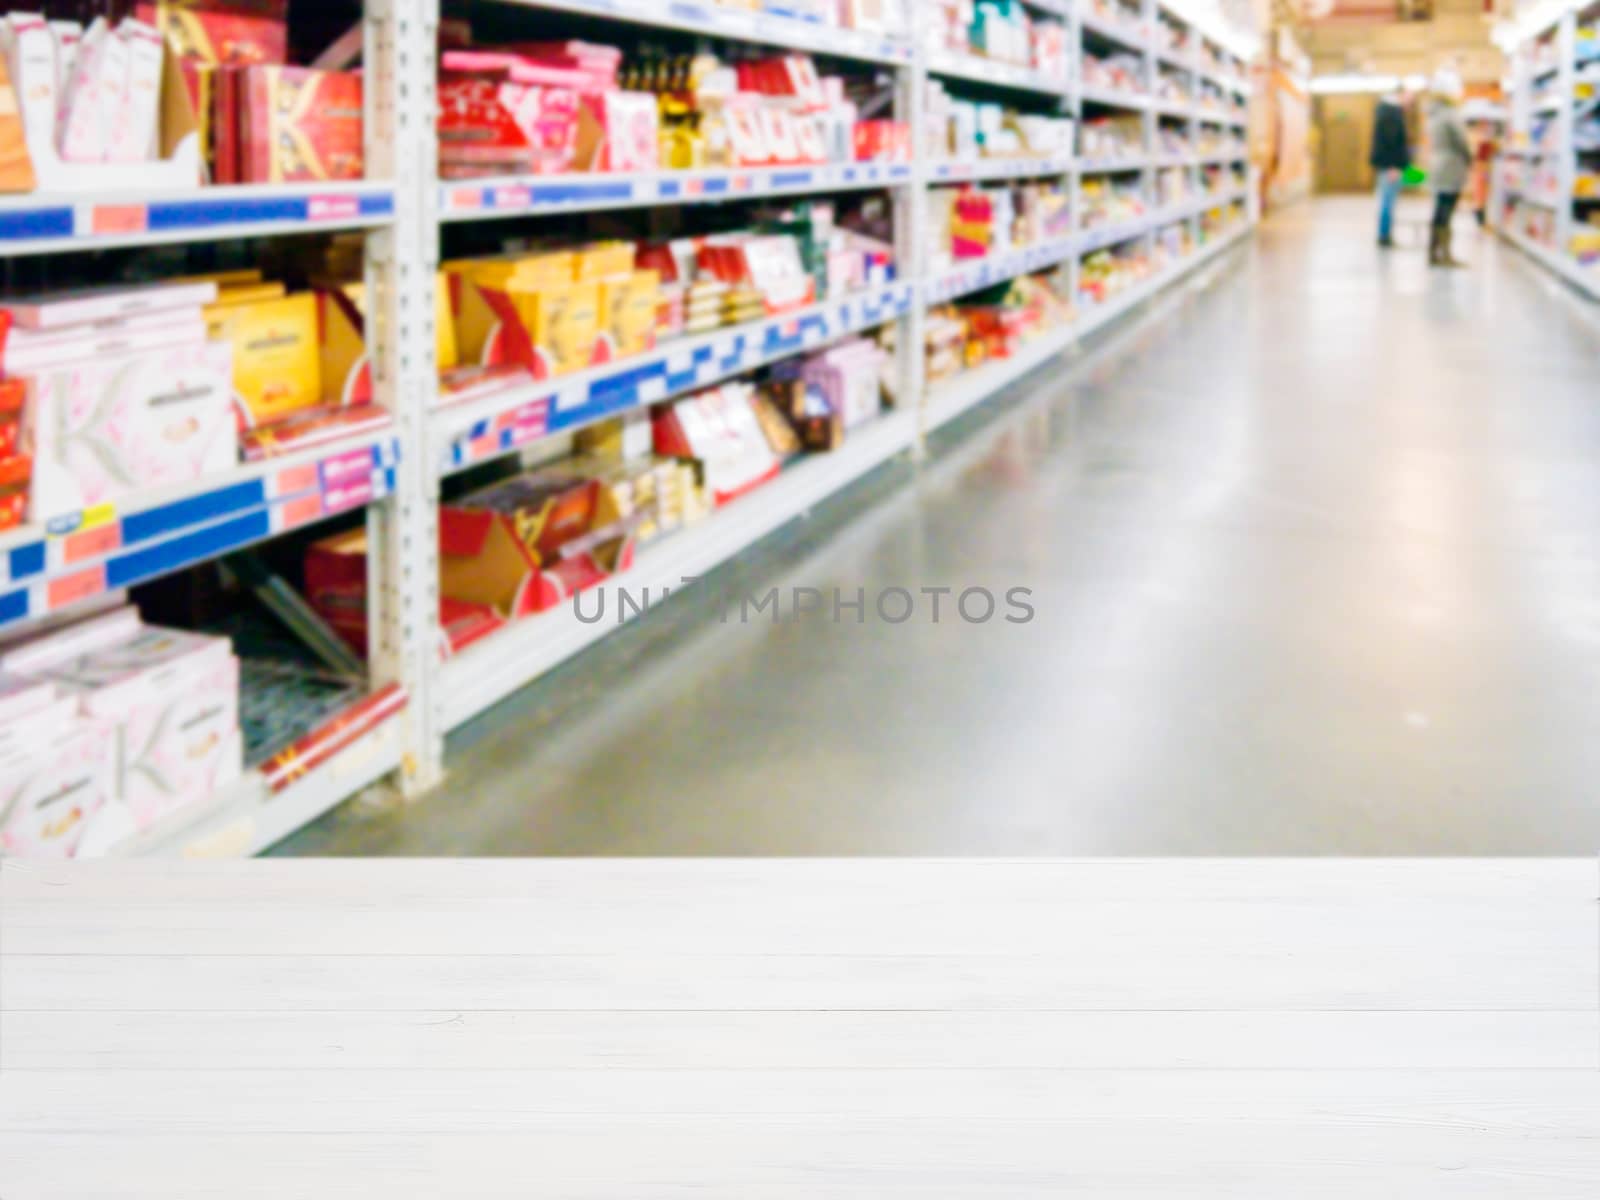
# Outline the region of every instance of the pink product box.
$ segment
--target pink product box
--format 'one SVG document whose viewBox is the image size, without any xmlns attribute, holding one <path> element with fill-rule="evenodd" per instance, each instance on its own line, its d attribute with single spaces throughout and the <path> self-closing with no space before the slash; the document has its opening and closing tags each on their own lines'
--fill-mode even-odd
<svg viewBox="0 0 1600 1200">
<path fill-rule="evenodd" d="M 881 409 L 880 375 L 884 357 L 883 351 L 871 342 L 856 340 L 841 344 L 818 356 L 807 360 L 802 370 L 802 378 L 824 395 L 833 411 L 840 416 L 846 430 L 878 415 Z"/>
<path fill-rule="evenodd" d="M 201 308 L 214 302 L 218 293 L 216 283 L 205 283 L 101 287 L 9 300 L 4 305 L 17 328 L 25 330 L 61 329 L 70 326 L 88 324 L 176 309 Z"/>
<path fill-rule="evenodd" d="M 237 431 L 232 406 L 232 350 L 226 342 L 198 342 L 124 355 L 103 357 L 41 371 L 28 378 L 28 404 L 25 414 L 24 443 L 34 457 L 30 519 L 44 522 L 149 489 L 189 482 L 234 467 L 238 458 Z"/>
<path fill-rule="evenodd" d="M 0 758 L 0 853 L 27 858 L 72 858 L 92 819 L 112 798 L 114 782 L 114 740 L 103 727 L 81 722 L 62 728 L 18 755 Z"/>
<path fill-rule="evenodd" d="M 77 700 L 84 716 L 116 729 L 119 750 L 115 792 L 141 830 L 174 810 L 207 801 L 219 789 L 237 780 L 242 772 L 242 741 L 238 721 L 239 664 L 227 639 L 141 625 L 130 639 L 93 647 L 87 653 L 47 668 L 45 676 Z"/>
<path fill-rule="evenodd" d="M 584 132 L 592 131 L 601 148 L 590 169 L 615 172 L 641 172 L 657 170 L 660 162 L 658 105 L 654 94 L 619 90 L 586 94 L 581 99 Z"/>
</svg>

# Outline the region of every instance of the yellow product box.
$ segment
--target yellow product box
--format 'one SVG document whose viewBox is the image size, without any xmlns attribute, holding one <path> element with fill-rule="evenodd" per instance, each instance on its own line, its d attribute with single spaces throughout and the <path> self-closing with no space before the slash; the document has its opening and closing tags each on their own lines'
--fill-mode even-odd
<svg viewBox="0 0 1600 1200">
<path fill-rule="evenodd" d="M 312 292 L 238 305 L 213 305 L 206 310 L 209 338 L 232 344 L 235 402 L 245 427 L 269 425 L 320 403 L 322 395 L 317 302 Z"/>
<path fill-rule="evenodd" d="M 435 296 L 436 363 L 439 371 L 451 370 L 460 365 L 460 359 L 454 322 L 452 316 L 448 279 L 442 271 L 436 276 Z M 350 282 L 338 289 L 353 303 L 356 309 L 364 318 L 366 313 L 364 284 L 360 282 Z"/>
<path fill-rule="evenodd" d="M 220 288 L 215 307 L 229 307 L 244 304 L 253 304 L 283 298 L 288 295 L 288 288 L 281 283 L 244 283 L 224 286 Z"/>
<path fill-rule="evenodd" d="M 654 348 L 660 281 L 659 271 L 634 271 L 626 276 L 606 280 L 601 282 L 601 304 L 604 322 L 604 333 L 610 340 L 613 357 L 624 358 L 644 353 Z"/>
<path fill-rule="evenodd" d="M 569 283 L 528 289 L 514 283 L 506 292 L 530 344 L 533 370 L 538 377 L 557 376 L 587 369 L 594 361 L 601 334 L 600 285 L 596 283 Z"/>
<path fill-rule="evenodd" d="M 234 270 L 200 273 L 176 277 L 168 282 L 185 284 L 206 283 L 215 283 L 220 290 L 235 287 L 264 283 L 264 274 L 258 267 Z"/>
<path fill-rule="evenodd" d="M 371 368 L 365 340 L 365 289 L 361 282 L 326 286 L 318 292 L 321 373 L 325 403 L 343 408 L 373 403 Z M 456 335 L 445 276 L 440 273 L 435 291 L 436 358 L 440 372 L 451 370 L 458 366 Z"/>
<path fill-rule="evenodd" d="M 593 244 L 579 248 L 574 254 L 571 278 L 578 282 L 591 282 L 633 273 L 636 261 L 636 250 L 633 242 L 613 241 Z"/>
<path fill-rule="evenodd" d="M 538 254 L 519 253 L 488 258 L 454 260 L 443 264 L 447 298 L 458 363 L 490 366 L 517 359 L 500 333 L 506 317 L 512 289 L 531 291 L 548 286 L 559 287 L 571 283 L 573 258 L 569 251 Z"/>
</svg>

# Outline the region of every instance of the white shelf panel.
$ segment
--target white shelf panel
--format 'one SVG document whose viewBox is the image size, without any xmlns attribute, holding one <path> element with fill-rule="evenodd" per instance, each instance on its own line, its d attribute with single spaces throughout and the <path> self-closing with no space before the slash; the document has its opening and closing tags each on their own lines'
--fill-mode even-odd
<svg viewBox="0 0 1600 1200">
<path fill-rule="evenodd" d="M 394 187 L 386 182 L 221 186 L 172 191 L 119 193 L 113 198 L 76 194 L 31 193 L 0 198 L 0 257 L 173 243 L 206 241 L 379 227 L 391 223 L 394 212 Z"/>
<path fill-rule="evenodd" d="M 1160 64 L 1185 72 L 1196 73 L 1200 70 L 1192 55 L 1170 49 L 1152 45 L 1151 52 Z"/>
<path fill-rule="evenodd" d="M 255 856 L 397 770 L 402 761 L 402 722 L 393 716 L 279 792 L 272 792 L 261 775 L 254 770 L 211 802 L 181 812 L 115 847 L 109 857 L 194 858 L 239 858 Z"/>
<path fill-rule="evenodd" d="M 433 444 L 441 449 L 440 473 L 450 473 L 509 453 L 549 435 L 575 430 L 598 420 L 693 391 L 900 317 L 911 309 L 913 289 L 909 283 L 896 283 L 798 311 L 663 344 L 649 353 L 578 374 L 522 385 L 470 403 L 438 409 L 432 416 Z"/>
<path fill-rule="evenodd" d="M 1142 170 L 1155 164 L 1155 159 L 1148 155 L 1138 155 L 1122 159 L 1108 160 L 1086 161 L 1081 164 L 1081 174 L 1088 175 L 1123 173 Z"/>
<path fill-rule="evenodd" d="M 628 589 L 630 597 L 655 604 L 664 598 L 664 591 L 682 592 L 684 576 L 702 576 L 892 457 L 911 448 L 917 435 L 915 412 L 890 412 L 872 423 L 849 432 L 840 450 L 805 457 L 773 480 L 712 513 L 709 517 L 644 549 L 633 568 L 608 582 L 607 587 Z M 479 642 L 445 664 L 442 675 L 443 718 L 446 728 L 455 728 L 620 627 L 614 590 L 602 622 L 580 622 L 570 603 L 526 619 Z"/>
<path fill-rule="evenodd" d="M 1076 236 L 1068 236 L 1005 253 L 968 261 L 942 272 L 928 283 L 924 301 L 930 305 L 943 303 L 974 291 L 1056 265 L 1072 257 L 1077 250 L 1080 239 Z"/>
<path fill-rule="evenodd" d="M 770 196 L 836 192 L 908 185 L 914 176 L 911 164 L 854 163 L 619 174 L 520 176 L 441 182 L 439 203 L 442 221 L 461 221 L 754 199 Z"/>
<path fill-rule="evenodd" d="M 1049 76 L 1027 67 L 987 59 L 974 55 L 964 55 L 948 52 L 937 52 L 929 56 L 928 71 L 932 75 L 1004 86 L 1050 96 L 1065 96 L 1071 87 L 1068 80 Z"/>
<path fill-rule="evenodd" d="M 924 288 L 924 302 L 929 305 L 939 304 L 1022 275 L 1046 269 L 1077 255 L 1082 255 L 1135 238 L 1155 228 L 1188 218 L 1206 209 L 1222 205 L 1238 198 L 1241 192 L 1236 189 L 1222 195 L 1197 197 L 1124 221 L 1092 229 L 1001 255 L 994 255 L 962 264 L 936 275 Z"/>
<path fill-rule="evenodd" d="M 1087 11 L 1080 11 L 1079 22 L 1083 31 L 1135 51 L 1146 53 L 1149 49 L 1149 40 L 1143 30 L 1104 18 Z"/>
<path fill-rule="evenodd" d="M 1150 110 L 1160 116 L 1189 120 L 1194 116 L 1194 106 L 1189 101 L 1179 101 L 1155 99 L 1150 102 Z"/>
<path fill-rule="evenodd" d="M 1115 89 L 1086 85 L 1079 90 L 1082 101 L 1137 111 L 1144 111 L 1150 108 L 1153 102 L 1151 96 Z"/>
<path fill-rule="evenodd" d="M 1043 158 L 1006 159 L 983 161 L 947 162 L 931 164 L 928 169 L 928 178 L 931 183 L 947 183 L 1051 176 L 1069 174 L 1076 166 L 1076 160 L 1068 155 L 1057 159 Z"/>
<path fill-rule="evenodd" d="M 1122 243 L 1145 233 L 1166 218 L 1163 214 L 1173 210 L 1161 210 L 1161 213 L 1148 213 L 1138 217 L 1091 228 L 1080 234 L 1078 248 L 1079 254 L 1088 254 L 1104 248 Z M 1175 216 L 1170 219 L 1180 219 Z"/>
<path fill-rule="evenodd" d="M 1593 299 L 1600 299 L 1600 270 L 1586 267 L 1553 249 L 1538 243 L 1516 231 L 1501 227 L 1496 230 L 1506 240 L 1543 266 Z"/>
<path fill-rule="evenodd" d="M 245 465 L 177 487 L 144 493 L 46 526 L 30 525 L 0 534 L 0 629 L 62 611 L 106 593 L 124 589 L 383 499 L 393 491 L 401 447 L 392 429 L 383 429 L 296 454 Z"/>
<path fill-rule="evenodd" d="M 544 11 L 553 10 L 624 21 L 648 27 L 757 42 L 773 46 L 880 63 L 903 64 L 911 62 L 912 50 L 910 43 L 785 15 L 744 10 L 707 2 L 697 3 L 681 0 L 497 0 L 504 5 Z"/>
<path fill-rule="evenodd" d="M 1517 189 L 1507 189 L 1507 196 L 1517 199 L 1520 203 L 1539 208 L 1555 211 L 1560 210 L 1563 206 L 1561 199 L 1553 195 L 1521 191 Z"/>
<path fill-rule="evenodd" d="M 1026 344 L 1017 355 L 976 368 L 935 386 L 929 393 L 926 427 L 931 431 L 951 421 L 1062 353 L 1077 341 L 1114 320 L 1136 304 L 1187 275 L 1241 237 L 1246 230 L 1242 226 L 1202 248 L 1164 274 L 1144 282 L 1083 315 L 1073 323 L 1050 331 Z"/>
</svg>

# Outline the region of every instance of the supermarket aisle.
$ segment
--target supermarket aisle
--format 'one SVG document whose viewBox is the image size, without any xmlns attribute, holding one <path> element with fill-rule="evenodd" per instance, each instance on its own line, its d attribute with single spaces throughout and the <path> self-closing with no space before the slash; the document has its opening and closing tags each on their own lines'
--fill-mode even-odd
<svg viewBox="0 0 1600 1200">
<path fill-rule="evenodd" d="M 1418 247 L 1382 259 L 1370 245 L 1366 202 L 1332 200 L 1278 219 L 1208 287 L 1169 299 L 1080 368 L 1065 369 L 944 438 L 923 468 L 893 467 L 716 581 L 726 596 L 779 588 L 1031 588 L 1036 618 L 1027 624 L 908 621 L 720 622 L 706 593 L 688 595 L 479 721 L 456 740 L 447 789 L 409 810 L 377 813 L 347 806 L 287 844 L 288 852 L 348 854 L 844 854 L 992 855 L 1586 853 L 1600 844 L 1600 493 L 1600 407 L 1593 384 L 1600 323 L 1511 251 L 1468 239 L 1474 271 L 1430 275 Z"/>
</svg>

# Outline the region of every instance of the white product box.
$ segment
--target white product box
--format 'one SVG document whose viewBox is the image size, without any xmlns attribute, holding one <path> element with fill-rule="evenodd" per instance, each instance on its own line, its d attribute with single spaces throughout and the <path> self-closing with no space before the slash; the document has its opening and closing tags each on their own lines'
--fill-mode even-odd
<svg viewBox="0 0 1600 1200">
<path fill-rule="evenodd" d="M 123 76 L 122 95 L 108 125 L 106 159 L 112 162 L 137 162 L 155 158 L 159 120 L 164 48 L 161 34 L 153 27 L 130 17 L 117 27 L 117 38 L 126 48 L 127 63 Z"/>
<path fill-rule="evenodd" d="M 114 741 L 105 728 L 79 721 L 12 757 L 0 758 L 0 851 L 7 855 L 36 858 L 72 858 L 92 819 L 111 799 L 114 770 Z"/>
<path fill-rule="evenodd" d="M 11 13 L 4 19 L 4 38 L 9 73 L 21 112 L 25 135 L 30 146 L 50 143 L 55 135 L 58 98 L 55 39 L 46 20 L 38 14 Z"/>
<path fill-rule="evenodd" d="M 62 159 L 72 163 L 96 163 L 104 158 L 105 134 L 101 92 L 105 85 L 106 63 L 114 37 L 105 19 L 99 16 L 89 27 L 80 43 L 63 100 L 64 114 L 54 141 Z"/>
<path fill-rule="evenodd" d="M 115 730 L 118 749 L 114 794 L 141 830 L 177 809 L 203 803 L 242 773 L 242 742 L 238 720 L 239 664 L 227 639 L 150 626 L 138 626 L 129 639 L 94 645 L 84 654 L 48 666 L 40 673 L 77 701 L 84 716 Z"/>
<path fill-rule="evenodd" d="M 71 326 L 103 322 L 175 309 L 204 307 L 217 300 L 218 290 L 214 281 L 178 284 L 120 285 L 56 292 L 46 295 L 5 300 L 3 307 L 11 314 L 16 327 L 23 330 L 56 330 Z"/>
<path fill-rule="evenodd" d="M 0 673 L 0 730 L 29 715 L 45 708 L 57 699 L 57 689 L 51 683 L 8 674 Z"/>
<path fill-rule="evenodd" d="M 44 370 L 28 377 L 28 399 L 23 430 L 24 445 L 34 457 L 30 519 L 44 523 L 151 489 L 188 482 L 233 468 L 237 462 L 237 431 L 232 405 L 232 350 L 227 343 L 199 342 L 92 360 Z"/>
</svg>

